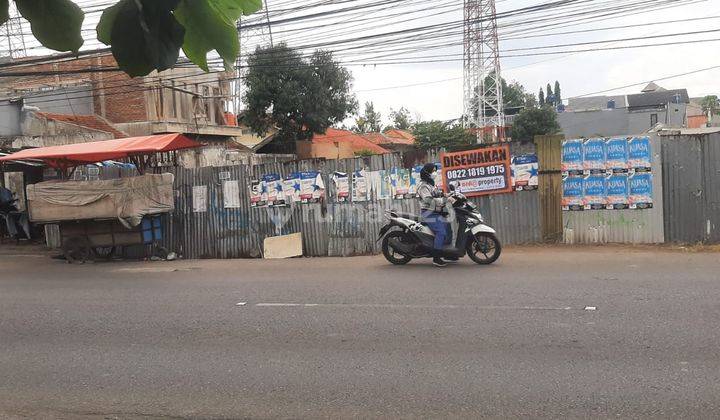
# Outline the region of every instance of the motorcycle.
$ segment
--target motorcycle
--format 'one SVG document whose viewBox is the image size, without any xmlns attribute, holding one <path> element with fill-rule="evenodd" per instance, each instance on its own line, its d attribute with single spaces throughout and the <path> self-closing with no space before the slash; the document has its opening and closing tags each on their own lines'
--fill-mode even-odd
<svg viewBox="0 0 720 420">
<path fill-rule="evenodd" d="M 491 264 L 497 260 L 501 253 L 501 244 L 496 235 L 496 231 L 485 223 L 481 214 L 475 205 L 471 202 L 451 184 L 448 197 L 454 209 L 458 223 L 458 233 L 453 246 L 442 251 L 445 258 L 458 259 L 466 255 L 475 263 L 483 265 Z M 380 231 L 378 240 L 382 240 L 382 253 L 390 263 L 397 265 L 404 265 L 416 258 L 432 258 L 431 253 L 433 249 L 434 233 L 417 215 L 391 210 L 385 213 L 389 221 Z"/>
</svg>

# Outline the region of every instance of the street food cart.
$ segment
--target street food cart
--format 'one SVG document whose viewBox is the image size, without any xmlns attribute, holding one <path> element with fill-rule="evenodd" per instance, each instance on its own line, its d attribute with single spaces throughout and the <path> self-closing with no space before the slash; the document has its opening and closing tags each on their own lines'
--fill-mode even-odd
<svg viewBox="0 0 720 420">
<path fill-rule="evenodd" d="M 173 175 L 169 173 L 159 174 L 144 174 L 145 170 L 150 164 L 157 153 L 196 147 L 201 145 L 180 134 L 168 134 L 24 150 L 1 158 L 0 161 L 30 159 L 43 161 L 49 166 L 62 171 L 64 180 L 44 182 L 28 185 L 26 189 L 30 222 L 42 224 L 58 223 L 63 253 L 68 262 L 81 262 L 98 257 L 109 256 L 115 247 L 148 244 L 153 256 L 166 257 L 168 252 L 157 243 L 162 237 L 160 215 L 174 211 Z M 67 181 L 76 167 L 101 161 L 125 159 L 133 162 L 138 170 L 138 176 L 106 180 L 86 181 Z"/>
</svg>

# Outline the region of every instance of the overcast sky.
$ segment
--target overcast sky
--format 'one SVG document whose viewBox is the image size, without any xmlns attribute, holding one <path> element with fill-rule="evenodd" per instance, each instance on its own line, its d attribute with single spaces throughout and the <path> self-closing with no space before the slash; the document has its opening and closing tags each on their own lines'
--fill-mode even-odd
<svg viewBox="0 0 720 420">
<path fill-rule="evenodd" d="M 385 118 L 393 108 L 405 107 L 424 119 L 453 119 L 462 115 L 462 35 L 459 30 L 433 30 L 435 26 L 462 24 L 462 0 L 350 0 L 338 1 L 316 0 L 268 0 L 274 42 L 287 41 L 290 46 L 311 46 L 322 43 L 323 48 L 337 51 L 336 58 L 346 64 L 355 77 L 354 89 L 360 102 L 372 101 Z M 720 0 L 656 0 L 674 3 L 676 7 L 660 9 L 663 5 L 651 5 L 626 16 L 609 15 L 601 20 L 595 19 L 560 28 L 554 27 L 530 33 L 525 26 L 528 20 L 541 16 L 556 15 L 555 22 L 559 22 L 563 16 L 578 10 L 598 10 L 625 5 L 641 0 L 576 0 L 568 8 L 499 18 L 502 55 L 532 54 L 544 52 L 720 38 Z M 717 52 L 720 42 L 704 42 L 694 44 L 522 57 L 505 57 L 501 59 L 502 75 L 506 80 L 520 82 L 529 92 L 536 93 L 540 87 L 559 80 L 564 98 L 588 94 L 630 84 L 644 82 L 720 64 Z M 720 93 L 720 68 L 690 75 L 656 82 L 666 88 L 687 88 L 692 97 Z M 85 49 L 102 47 L 94 38 L 94 28 L 101 10 L 115 0 L 77 0 L 88 13 L 84 27 Z M 713 32 L 691 35 L 544 49 L 539 48 L 551 45 L 664 35 L 703 30 Z M 498 16 L 530 6 L 545 4 L 551 0 L 497 0 Z M 384 47 L 384 37 L 373 38 L 380 34 L 404 30 L 412 31 L 401 37 L 402 42 Z M 265 39 L 255 31 L 247 32 L 250 41 L 243 45 L 250 49 Z M 639 93 L 641 85 L 612 91 L 607 93 Z M 258 23 L 264 14 L 256 14 L 247 19 L 246 24 Z M 647 24 L 698 18 L 706 19 L 655 25 Z M 30 43 L 30 54 L 47 53 Z M 429 28 L 421 32 L 430 39 L 417 38 L 416 28 Z M 417 48 L 416 52 L 395 53 L 402 48 Z M 343 42 L 356 37 L 370 37 L 364 41 Z M 385 64 L 402 60 L 413 61 L 413 64 Z M 584 33 L 556 34 L 567 31 L 589 31 Z M 591 31 L 599 28 L 616 28 L 611 30 Z M 445 37 L 433 39 L 436 33 Z M 440 44 L 451 44 L 439 49 Z"/>
</svg>

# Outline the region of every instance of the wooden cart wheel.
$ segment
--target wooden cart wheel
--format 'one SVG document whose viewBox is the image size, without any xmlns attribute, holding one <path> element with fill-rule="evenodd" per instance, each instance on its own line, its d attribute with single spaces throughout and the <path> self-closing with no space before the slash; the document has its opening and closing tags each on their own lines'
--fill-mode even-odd
<svg viewBox="0 0 720 420">
<path fill-rule="evenodd" d="M 93 253 L 89 241 L 86 237 L 70 237 L 64 241 L 62 249 L 64 253 L 65 258 L 68 263 L 84 263 L 89 259 L 91 259 Z"/>
</svg>

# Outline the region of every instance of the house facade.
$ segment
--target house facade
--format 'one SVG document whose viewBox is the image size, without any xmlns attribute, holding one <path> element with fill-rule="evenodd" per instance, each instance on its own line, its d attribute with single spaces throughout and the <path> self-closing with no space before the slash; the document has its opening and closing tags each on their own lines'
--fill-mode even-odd
<svg viewBox="0 0 720 420">
<path fill-rule="evenodd" d="M 694 109 L 689 106 L 690 100 L 686 89 L 667 90 L 652 83 L 637 94 L 587 97 L 569 99 L 564 111 L 558 113 L 558 121 L 566 138 L 594 137 L 599 136 L 604 137 L 633 134 L 641 134 L 647 132 L 660 124 L 665 127 L 687 127 L 688 117 L 693 115 Z"/>
</svg>

